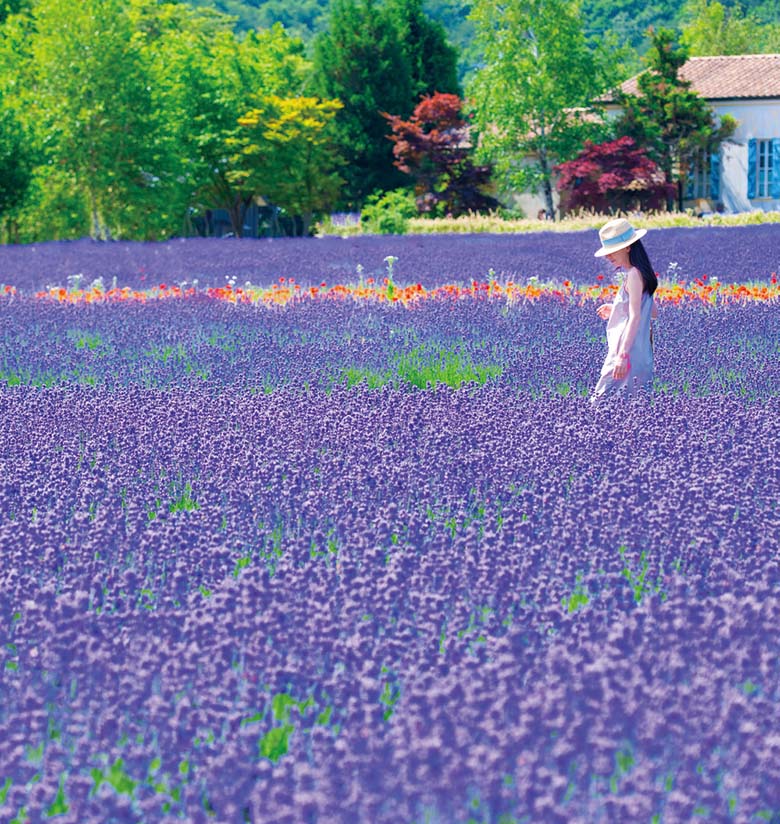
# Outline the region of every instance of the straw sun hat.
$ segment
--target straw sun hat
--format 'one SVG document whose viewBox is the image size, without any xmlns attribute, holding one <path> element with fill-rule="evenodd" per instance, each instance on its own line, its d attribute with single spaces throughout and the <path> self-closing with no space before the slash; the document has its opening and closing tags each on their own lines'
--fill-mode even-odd
<svg viewBox="0 0 780 824">
<path fill-rule="evenodd" d="M 594 253 L 596 257 L 601 257 L 631 245 L 646 234 L 646 229 L 635 229 L 626 218 L 617 218 L 606 223 L 599 232 L 602 247 Z"/>
</svg>

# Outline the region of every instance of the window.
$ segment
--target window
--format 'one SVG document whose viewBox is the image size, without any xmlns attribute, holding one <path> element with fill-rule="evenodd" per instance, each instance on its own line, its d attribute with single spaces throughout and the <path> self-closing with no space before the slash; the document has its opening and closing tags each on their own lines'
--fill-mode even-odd
<svg viewBox="0 0 780 824">
<path fill-rule="evenodd" d="M 720 168 L 721 162 L 719 153 L 715 152 L 711 154 L 702 150 L 694 156 L 687 176 L 685 197 L 689 200 L 712 200 L 714 207 L 714 202 L 720 198 Z"/>
<path fill-rule="evenodd" d="M 748 141 L 748 199 L 757 198 L 780 198 L 780 137 L 771 139 L 752 139 Z"/>
<path fill-rule="evenodd" d="M 756 148 L 756 197 L 761 198 L 770 196 L 770 184 L 772 177 L 772 164 L 773 157 L 771 140 L 758 140 Z"/>
</svg>

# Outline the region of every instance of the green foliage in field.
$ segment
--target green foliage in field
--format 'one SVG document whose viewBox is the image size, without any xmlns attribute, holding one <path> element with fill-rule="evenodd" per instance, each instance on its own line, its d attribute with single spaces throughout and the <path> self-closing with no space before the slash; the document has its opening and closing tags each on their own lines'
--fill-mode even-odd
<svg viewBox="0 0 780 824">
<path fill-rule="evenodd" d="M 230 142 L 236 152 L 231 161 L 236 168 L 228 174 L 228 179 L 257 192 L 291 215 L 299 215 L 302 220 L 302 234 L 307 234 L 315 214 L 328 210 L 337 201 L 343 181 L 339 173 L 341 162 L 334 140 L 333 119 L 343 107 L 339 100 L 322 100 L 312 97 L 283 98 L 276 95 L 268 95 L 238 120 L 243 132 Z"/>
<path fill-rule="evenodd" d="M 0 219 L 22 203 L 30 187 L 33 158 L 23 134 L 18 119 L 12 111 L 4 106 L 0 96 Z"/>
<path fill-rule="evenodd" d="M 12 240 L 30 240 L 84 236 L 151 239 L 192 232 L 191 216 L 206 208 L 225 208 L 240 235 L 244 211 L 254 192 L 232 178 L 230 141 L 241 130 L 237 119 L 270 94 L 294 95 L 302 88 L 308 69 L 302 45 L 278 27 L 238 38 L 232 30 L 232 21 L 209 10 L 194 10 L 185 5 L 112 0 L 59 1 L 33 4 L 29 14 L 8 17 L 0 39 L 0 90 L 3 110 L 19 124 L 17 131 L 29 145 L 33 164 L 27 199 L 1 202 Z M 0 131 L 0 163 L 10 142 Z"/>
<path fill-rule="evenodd" d="M 488 380 L 499 377 L 503 371 L 500 366 L 491 364 L 475 364 L 468 355 L 458 350 L 424 344 L 398 356 L 394 361 L 391 368 L 380 370 L 360 368 L 349 368 L 344 370 L 343 379 L 349 387 L 365 382 L 369 388 L 378 388 L 387 384 L 404 385 L 421 389 L 432 388 L 439 384 L 445 384 L 453 388 L 458 388 L 466 383 L 485 384 Z"/>
<path fill-rule="evenodd" d="M 368 193 L 402 181 L 395 167 L 382 110 L 407 117 L 421 95 L 436 90 L 458 92 L 457 56 L 441 26 L 426 15 L 421 0 L 338 0 L 309 56 L 303 43 L 280 25 L 254 14 L 246 31 L 237 35 L 235 18 L 219 13 L 212 4 L 193 5 L 143 0 L 54 0 L 48 3 L 0 4 L 0 227 L 6 240 L 21 242 L 76 237 L 154 239 L 192 233 L 207 210 L 224 209 L 235 235 L 242 235 L 247 207 L 260 196 L 304 224 L 331 208 L 334 197 L 359 205 Z M 346 161 L 346 187 L 335 174 L 342 156 Z M 235 4 L 218 6 L 223 11 L 236 11 Z M 327 124 L 336 111 L 335 131 Z"/>
<path fill-rule="evenodd" d="M 423 94 L 460 91 L 467 78 L 483 133 L 471 135 L 514 187 L 549 189 L 551 165 L 578 152 L 590 128 L 588 121 L 558 114 L 590 103 L 594 95 L 642 67 L 640 53 L 652 48 L 646 25 L 682 25 L 681 43 L 693 54 L 780 50 L 778 11 L 768 0 L 728 8 L 716 0 L 689 0 L 680 13 L 670 2 L 640 7 L 634 0 L 618 9 L 602 0 L 590 0 L 580 8 L 571 0 L 537 0 L 534 6 L 515 5 L 518 15 L 492 0 L 307 0 L 295 4 L 274 0 L 194 0 L 184 3 L 143 0 L 1 0 L 0 5 L 0 241 L 25 242 L 90 235 L 99 238 L 158 239 L 204 231 L 207 210 L 224 209 L 234 235 L 243 234 L 247 207 L 260 197 L 277 205 L 303 229 L 333 207 L 359 210 L 370 193 L 391 191 L 409 182 L 394 165 L 388 125 L 381 112 L 407 119 Z M 657 142 L 663 104 L 647 115 L 658 122 L 640 124 L 649 145 Z M 613 50 L 605 62 L 600 47 L 611 44 L 610 29 L 636 51 Z M 321 117 L 310 113 L 339 99 L 341 105 L 326 128 Z M 255 112 L 263 113 L 252 127 L 238 121 Z M 531 152 L 534 164 L 517 163 Z"/>
</svg>

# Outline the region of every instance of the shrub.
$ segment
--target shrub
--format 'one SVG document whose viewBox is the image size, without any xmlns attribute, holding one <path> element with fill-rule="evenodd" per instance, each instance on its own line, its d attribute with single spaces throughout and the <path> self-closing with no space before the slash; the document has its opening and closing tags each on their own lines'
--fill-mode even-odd
<svg viewBox="0 0 780 824">
<path fill-rule="evenodd" d="M 561 195 L 560 206 L 562 214 L 586 210 L 593 210 L 603 213 L 618 211 L 627 212 L 633 210 L 651 211 L 661 209 L 669 198 L 674 196 L 674 187 L 667 183 L 662 170 L 629 136 L 597 145 L 588 141 L 577 157 L 556 167 L 559 178 L 557 187 Z"/>
<path fill-rule="evenodd" d="M 462 113 L 463 102 L 457 95 L 436 93 L 424 97 L 416 107 L 409 121 L 397 116 L 385 114 L 392 127 L 393 151 L 397 168 L 414 177 L 418 211 L 434 216 L 458 216 L 472 212 L 488 211 L 499 207 L 498 201 L 485 190 L 490 184 L 492 169 L 490 165 L 476 165 L 472 159 L 474 148 L 468 117 Z"/>
<path fill-rule="evenodd" d="M 383 193 L 376 192 L 369 197 L 361 213 L 361 226 L 367 233 L 382 234 L 405 234 L 408 228 L 408 221 L 417 215 L 417 209 L 414 194 L 406 189 L 398 189 Z"/>
</svg>

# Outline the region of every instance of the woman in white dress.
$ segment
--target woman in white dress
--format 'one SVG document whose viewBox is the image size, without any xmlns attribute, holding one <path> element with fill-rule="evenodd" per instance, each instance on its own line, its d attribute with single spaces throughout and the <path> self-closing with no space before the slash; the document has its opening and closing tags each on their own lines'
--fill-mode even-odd
<svg viewBox="0 0 780 824">
<path fill-rule="evenodd" d="M 653 383 L 653 349 L 651 320 L 657 316 L 653 296 L 659 282 L 641 240 L 646 233 L 645 229 L 635 229 L 624 217 L 609 221 L 599 232 L 602 247 L 594 254 L 598 257 L 606 257 L 615 268 L 624 271 L 622 282 L 612 303 L 600 305 L 597 309 L 598 316 L 607 322 L 608 352 L 591 400 L 595 402 L 603 398 L 621 393 L 628 396 L 639 391 L 650 391 Z"/>
</svg>

